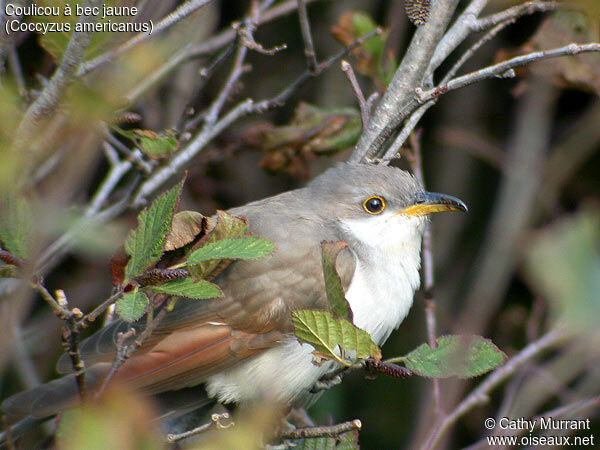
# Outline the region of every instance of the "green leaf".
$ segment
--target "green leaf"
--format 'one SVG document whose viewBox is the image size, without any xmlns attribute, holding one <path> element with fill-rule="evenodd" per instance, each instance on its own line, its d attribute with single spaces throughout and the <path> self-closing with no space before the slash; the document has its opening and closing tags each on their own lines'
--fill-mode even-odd
<svg viewBox="0 0 600 450">
<path fill-rule="evenodd" d="M 156 292 L 179 296 L 194 299 L 205 299 L 221 297 L 223 295 L 221 289 L 216 285 L 204 280 L 195 280 L 191 278 L 186 278 L 184 279 L 172 280 L 157 286 L 152 286 L 152 290 Z"/>
<path fill-rule="evenodd" d="M 0 239 L 5 249 L 9 251 L 13 254 L 23 259 L 28 259 L 30 256 L 32 235 L 31 237 L 32 220 L 31 213 L 28 203 L 24 198 L 5 193 L 0 198 Z"/>
<path fill-rule="evenodd" d="M 196 265 L 205 261 L 217 259 L 258 259 L 271 254 L 274 248 L 274 244 L 267 239 L 250 236 L 240 238 L 224 239 L 207 244 L 192 253 L 187 260 L 187 265 Z"/>
<path fill-rule="evenodd" d="M 383 91 L 392 78 L 398 65 L 395 55 L 387 48 L 387 41 L 389 33 L 387 31 L 366 40 L 360 47 L 354 48 L 352 52 L 356 59 L 355 69 L 373 79 L 379 91 Z M 377 24 L 368 14 L 358 11 L 347 11 L 340 16 L 337 24 L 332 27 L 332 31 L 335 37 L 345 45 L 349 45 L 359 37 L 364 36 L 377 28 Z"/>
<path fill-rule="evenodd" d="M 336 269 L 335 264 L 338 255 L 348 244 L 341 241 L 334 242 L 326 241 L 321 242 L 322 254 L 322 264 L 327 298 L 330 309 L 333 313 L 334 317 L 345 319 L 353 323 L 353 316 L 351 308 L 345 296 L 341 281 Z"/>
<path fill-rule="evenodd" d="M 548 300 L 553 314 L 553 320 L 565 324 L 578 333 L 585 333 L 591 330 L 597 330 L 600 311 L 600 214 L 597 208 L 591 206 L 575 215 L 562 220 L 533 236 L 528 242 L 525 261 L 525 276 L 532 287 L 539 295 Z"/>
<path fill-rule="evenodd" d="M 170 231 L 173 214 L 183 185 L 183 180 L 170 190 L 160 196 L 151 204 L 149 208 L 144 210 L 139 214 L 138 219 L 139 224 L 137 228 L 131 231 L 125 243 L 125 248 L 127 252 L 131 257 L 126 267 L 125 272 L 126 279 L 130 279 L 139 275 L 147 268 L 158 261 L 162 254 L 166 236 Z"/>
<path fill-rule="evenodd" d="M 481 375 L 504 363 L 506 355 L 495 346 L 490 340 L 477 336 L 464 336 L 452 335 L 450 336 L 443 336 L 437 339 L 437 348 L 433 349 L 428 344 L 423 344 L 404 357 L 405 366 L 416 374 L 426 377 L 437 378 L 444 378 L 455 376 L 462 378 L 469 378 Z"/>
<path fill-rule="evenodd" d="M 126 321 L 131 322 L 138 320 L 144 313 L 149 302 L 149 300 L 145 293 L 138 290 L 124 294 L 123 297 L 116 302 L 116 311 L 119 316 Z"/>
<path fill-rule="evenodd" d="M 209 244 L 220 240 L 240 238 L 246 236 L 247 224 L 246 218 L 239 218 L 231 215 L 224 211 L 217 210 L 217 222 L 213 229 L 208 231 L 208 235 L 199 242 L 199 246 L 205 246 Z M 225 260 L 207 260 L 195 265 L 188 264 L 188 269 L 191 275 L 196 278 L 203 278 L 209 280 L 213 279 L 230 263 Z"/>
<path fill-rule="evenodd" d="M 169 155 L 179 148 L 179 144 L 177 140 L 174 136 L 172 130 L 167 130 L 163 132 L 157 132 L 149 130 L 138 129 L 128 130 L 119 130 L 118 131 L 127 138 L 132 140 L 141 151 L 152 158 L 161 158 Z"/>
<path fill-rule="evenodd" d="M 358 360 L 369 356 L 377 359 L 381 359 L 381 353 L 379 348 L 371 339 L 370 335 L 365 331 L 358 328 L 345 319 L 334 319 L 330 312 L 325 311 L 303 310 L 292 311 L 292 319 L 295 334 L 299 340 L 310 344 L 315 347 L 314 353 L 316 357 L 324 359 L 332 359 L 344 365 L 349 366 Z M 336 351 L 338 346 L 345 352 L 352 352 L 353 361 L 349 362 L 339 356 Z"/>
</svg>

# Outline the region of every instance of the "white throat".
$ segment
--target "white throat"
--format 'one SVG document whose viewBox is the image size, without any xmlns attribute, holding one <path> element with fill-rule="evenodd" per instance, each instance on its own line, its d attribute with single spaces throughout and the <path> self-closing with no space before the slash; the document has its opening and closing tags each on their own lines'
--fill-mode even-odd
<svg viewBox="0 0 600 450">
<path fill-rule="evenodd" d="M 375 342 L 381 345 L 386 341 L 392 331 L 399 326 L 408 313 L 413 301 L 414 292 L 419 287 L 420 281 L 419 273 L 421 244 L 425 218 L 396 215 L 389 213 L 367 219 L 341 222 L 344 230 L 350 233 L 357 243 L 351 248 L 357 260 L 356 270 L 346 296 L 353 312 L 355 325 L 369 333 Z"/>
</svg>

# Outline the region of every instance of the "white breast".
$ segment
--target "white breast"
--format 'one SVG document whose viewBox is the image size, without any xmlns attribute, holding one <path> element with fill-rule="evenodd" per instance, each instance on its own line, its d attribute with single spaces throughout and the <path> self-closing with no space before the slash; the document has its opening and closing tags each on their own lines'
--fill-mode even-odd
<svg viewBox="0 0 600 450">
<path fill-rule="evenodd" d="M 353 312 L 355 325 L 368 332 L 376 343 L 383 344 L 393 330 L 398 327 L 407 314 L 412 304 L 414 292 L 419 285 L 420 250 L 423 225 L 423 219 L 381 215 L 366 221 L 346 222 L 341 225 L 367 249 L 351 248 L 357 260 L 355 273 L 346 295 Z M 207 381 L 207 393 L 222 402 L 242 402 L 265 399 L 287 403 L 303 404 L 310 396 L 309 391 L 316 381 L 335 366 L 332 361 L 319 366 L 312 363 L 312 345 L 300 344 L 294 337 L 271 349 L 233 368 L 210 377 Z"/>
<path fill-rule="evenodd" d="M 369 333 L 375 342 L 381 345 L 386 341 L 392 331 L 397 328 L 408 313 L 413 302 L 414 292 L 419 286 L 420 251 L 424 221 L 419 218 L 389 215 L 374 218 L 368 221 L 347 222 L 343 224 L 364 246 L 364 251 L 354 250 L 358 263 L 354 276 L 346 295 L 354 314 L 354 324 Z"/>
</svg>

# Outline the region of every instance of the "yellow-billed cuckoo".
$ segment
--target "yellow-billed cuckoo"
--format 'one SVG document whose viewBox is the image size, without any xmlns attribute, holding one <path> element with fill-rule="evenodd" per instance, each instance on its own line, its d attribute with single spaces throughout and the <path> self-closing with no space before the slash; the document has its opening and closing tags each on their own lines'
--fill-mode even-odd
<svg viewBox="0 0 600 450">
<path fill-rule="evenodd" d="M 151 393 L 179 390 L 204 383 L 209 396 L 221 402 L 248 402 L 263 399 L 298 405 L 310 401 L 310 389 L 327 371 L 335 368 L 332 362 L 319 366 L 312 363 L 312 345 L 299 343 L 292 333 L 291 311 L 295 309 L 327 309 L 321 254 L 321 241 L 344 241 L 349 244 L 337 257 L 337 268 L 357 326 L 367 331 L 378 345 L 382 345 L 407 315 L 419 284 L 420 253 L 423 229 L 428 214 L 441 211 L 466 211 L 465 205 L 454 197 L 428 192 L 408 173 L 392 167 L 345 163 L 328 170 L 305 187 L 232 209 L 230 214 L 247 216 L 251 233 L 271 240 L 276 246 L 272 255 L 259 260 L 233 262 L 216 280 L 224 292 L 224 298 L 204 301 L 180 300 L 136 354 L 121 367 L 115 379 Z M 69 375 L 37 388 L 14 396 L 2 403 L 2 409 L 10 414 L 46 417 L 67 406 L 77 393 L 74 377 Z M 91 388 L 105 376 L 115 355 L 117 334 L 130 328 L 132 324 L 117 321 L 88 338 L 80 347 L 87 369 L 86 379 Z M 71 371 L 69 358 L 62 358 L 58 365 L 59 372 Z"/>
</svg>

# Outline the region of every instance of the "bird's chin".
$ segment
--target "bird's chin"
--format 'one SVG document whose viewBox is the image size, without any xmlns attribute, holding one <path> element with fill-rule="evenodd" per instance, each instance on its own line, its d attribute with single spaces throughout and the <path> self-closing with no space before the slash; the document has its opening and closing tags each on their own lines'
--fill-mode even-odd
<svg viewBox="0 0 600 450">
<path fill-rule="evenodd" d="M 352 238 L 369 247 L 382 249 L 410 244 L 419 243 L 425 228 L 426 216 L 412 216 L 387 214 L 362 220 L 351 220 L 343 221 L 342 225 L 345 230 Z"/>
</svg>

